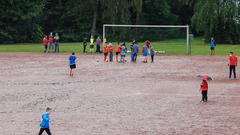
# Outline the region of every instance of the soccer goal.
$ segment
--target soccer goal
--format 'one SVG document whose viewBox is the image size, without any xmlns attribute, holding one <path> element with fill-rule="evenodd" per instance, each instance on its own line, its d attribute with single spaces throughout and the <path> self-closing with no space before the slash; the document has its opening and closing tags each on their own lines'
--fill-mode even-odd
<svg viewBox="0 0 240 135">
<path fill-rule="evenodd" d="M 156 51 L 160 53 L 173 54 L 191 54 L 191 47 L 189 39 L 189 26 L 187 25 L 128 25 L 108 24 L 104 24 L 103 27 L 103 37 L 104 41 L 113 42 L 113 43 L 120 42 L 126 42 L 128 46 L 134 40 L 136 40 L 141 47 L 143 45 L 145 40 L 150 40 Z"/>
</svg>

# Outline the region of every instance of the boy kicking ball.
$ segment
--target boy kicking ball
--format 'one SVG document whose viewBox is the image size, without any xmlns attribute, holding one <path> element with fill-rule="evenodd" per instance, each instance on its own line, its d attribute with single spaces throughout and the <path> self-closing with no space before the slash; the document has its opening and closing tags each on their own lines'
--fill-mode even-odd
<svg viewBox="0 0 240 135">
<path fill-rule="evenodd" d="M 76 67 L 76 62 L 75 64 L 76 58 L 74 51 L 71 56 L 69 58 L 70 72 L 70 76 L 73 76 L 73 71 Z"/>
</svg>

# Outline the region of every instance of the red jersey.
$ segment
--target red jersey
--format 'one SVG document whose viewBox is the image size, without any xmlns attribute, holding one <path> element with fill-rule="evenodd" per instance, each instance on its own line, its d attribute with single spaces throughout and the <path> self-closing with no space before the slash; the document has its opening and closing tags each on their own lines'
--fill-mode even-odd
<svg viewBox="0 0 240 135">
<path fill-rule="evenodd" d="M 202 91 L 207 91 L 208 89 L 208 85 L 207 81 L 202 81 L 201 86 L 200 86 Z"/>
<path fill-rule="evenodd" d="M 121 45 L 119 43 L 116 49 L 116 52 L 119 53 L 120 53 Z"/>
<path fill-rule="evenodd" d="M 103 48 L 103 52 L 106 53 L 108 53 L 108 47 L 105 45 Z"/>
<path fill-rule="evenodd" d="M 54 41 L 54 38 L 53 37 L 49 37 L 49 38 L 48 42 L 51 43 L 55 42 Z"/>
<path fill-rule="evenodd" d="M 109 45 L 108 47 L 108 51 L 113 51 L 114 47 L 113 49 L 113 45 Z"/>
<path fill-rule="evenodd" d="M 43 45 L 48 45 L 48 40 L 45 36 L 42 41 Z"/>
<path fill-rule="evenodd" d="M 237 57 L 234 55 L 230 55 L 229 58 L 229 65 L 232 66 L 236 66 L 238 61 Z"/>
</svg>

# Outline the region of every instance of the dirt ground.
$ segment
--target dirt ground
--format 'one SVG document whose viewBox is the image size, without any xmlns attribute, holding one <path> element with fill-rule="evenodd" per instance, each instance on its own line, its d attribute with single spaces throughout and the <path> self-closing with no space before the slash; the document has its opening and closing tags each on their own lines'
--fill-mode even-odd
<svg viewBox="0 0 240 135">
<path fill-rule="evenodd" d="M 102 55 L 78 55 L 77 67 L 74 77 L 69 77 L 68 54 L 14 53 L 0 53 L 0 135 L 36 135 L 40 129 L 39 124 L 41 120 L 41 115 L 47 106 L 53 108 L 51 116 L 51 130 L 53 135 L 171 135 L 175 134 L 180 135 L 206 134 L 213 135 L 233 135 L 240 134 L 240 80 L 228 80 L 228 58 L 217 56 L 212 57 L 206 56 L 156 56 L 156 62 L 144 64 L 140 62 L 140 57 L 137 64 L 128 63 L 124 64 L 116 63 L 104 63 L 102 60 Z M 209 83 L 209 103 L 200 103 L 201 97 L 199 90 L 200 81 L 196 76 L 202 73 L 206 73 L 213 76 L 214 80 Z M 100 62 L 95 61 L 100 58 Z"/>
</svg>

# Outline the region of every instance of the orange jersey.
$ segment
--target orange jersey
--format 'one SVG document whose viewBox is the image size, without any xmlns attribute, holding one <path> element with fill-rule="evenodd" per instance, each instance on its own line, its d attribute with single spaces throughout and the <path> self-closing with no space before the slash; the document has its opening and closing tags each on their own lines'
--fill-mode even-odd
<svg viewBox="0 0 240 135">
<path fill-rule="evenodd" d="M 229 65 L 232 66 L 236 66 L 238 61 L 237 57 L 234 55 L 230 55 L 229 58 Z"/>
<path fill-rule="evenodd" d="M 116 49 L 116 52 L 119 53 L 120 53 L 121 47 L 121 45 L 119 43 Z"/>
<path fill-rule="evenodd" d="M 103 52 L 106 53 L 108 53 L 108 47 L 105 45 L 103 48 Z"/>
<path fill-rule="evenodd" d="M 113 51 L 114 47 L 113 49 L 113 45 L 109 45 L 108 47 L 108 51 Z"/>
<path fill-rule="evenodd" d="M 201 90 L 203 91 L 207 91 L 208 89 L 208 85 L 207 81 L 202 81 L 201 86 Z"/>
</svg>

